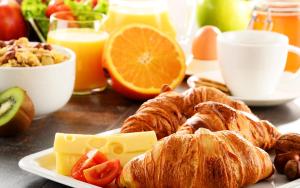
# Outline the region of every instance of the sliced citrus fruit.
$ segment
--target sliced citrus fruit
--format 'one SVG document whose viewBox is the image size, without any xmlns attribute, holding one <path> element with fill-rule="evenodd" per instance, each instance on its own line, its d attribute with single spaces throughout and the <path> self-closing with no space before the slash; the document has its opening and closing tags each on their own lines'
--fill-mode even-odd
<svg viewBox="0 0 300 188">
<path fill-rule="evenodd" d="M 168 85 L 173 89 L 180 84 L 184 77 L 186 67 L 184 54 L 178 43 L 172 38 L 153 27 L 141 24 L 132 24 L 124 27 L 114 32 L 108 39 L 105 50 L 105 62 L 103 67 L 107 70 L 111 77 L 112 81 L 112 87 L 117 91 L 132 99 L 147 99 L 158 95 L 163 85 Z"/>
</svg>

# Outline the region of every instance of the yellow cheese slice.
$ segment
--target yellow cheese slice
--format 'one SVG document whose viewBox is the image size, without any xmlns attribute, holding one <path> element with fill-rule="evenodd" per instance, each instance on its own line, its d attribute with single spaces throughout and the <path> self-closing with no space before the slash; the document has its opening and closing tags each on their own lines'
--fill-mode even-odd
<svg viewBox="0 0 300 188">
<path fill-rule="evenodd" d="M 68 154 L 60 153 L 56 152 L 55 157 L 56 155 L 56 172 L 60 174 L 70 176 L 71 174 L 71 170 L 74 165 L 79 159 L 81 156 L 82 155 L 72 154 Z"/>
<path fill-rule="evenodd" d="M 130 160 L 135 157 L 146 152 L 147 150 L 151 149 L 153 145 L 157 142 L 157 139 L 154 131 L 150 131 L 148 132 L 126 133 L 122 134 L 104 135 L 91 135 L 71 134 L 57 133 L 55 136 L 54 146 L 54 150 L 56 154 L 56 171 L 61 174 L 66 175 L 70 175 L 71 170 L 73 166 L 80 157 L 81 156 L 92 149 L 97 149 L 106 155 L 110 159 L 119 159 L 122 165 L 126 164 Z"/>
</svg>

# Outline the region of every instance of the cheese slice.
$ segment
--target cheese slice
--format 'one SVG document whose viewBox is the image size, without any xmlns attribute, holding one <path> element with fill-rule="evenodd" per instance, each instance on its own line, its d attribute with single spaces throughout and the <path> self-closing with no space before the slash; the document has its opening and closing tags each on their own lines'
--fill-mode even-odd
<svg viewBox="0 0 300 188">
<path fill-rule="evenodd" d="M 56 171 L 61 174 L 66 175 L 70 175 L 71 170 L 73 166 L 80 157 L 84 154 L 92 149 L 97 149 L 108 157 L 108 159 L 119 159 L 122 165 L 126 164 L 130 160 L 135 157 L 144 153 L 151 148 L 157 141 L 157 139 L 154 131 L 150 131 L 148 132 L 126 133 L 122 134 L 104 135 L 91 135 L 71 134 L 57 133 L 55 136 L 54 146 L 54 150 L 56 155 Z"/>
</svg>

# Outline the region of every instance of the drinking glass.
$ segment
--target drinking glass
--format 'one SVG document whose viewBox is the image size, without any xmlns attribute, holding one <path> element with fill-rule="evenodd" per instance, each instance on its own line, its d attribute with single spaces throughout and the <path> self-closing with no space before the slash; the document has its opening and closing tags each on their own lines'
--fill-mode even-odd
<svg viewBox="0 0 300 188">
<path fill-rule="evenodd" d="M 176 33 L 174 28 L 169 17 L 169 14 L 167 4 L 165 0 L 110 0 L 110 4 L 108 12 L 107 20 L 105 24 L 106 30 L 110 33 L 114 32 L 115 30 L 127 25 L 132 24 L 145 24 L 154 27 L 159 30 L 170 36 L 175 38 Z"/>
<path fill-rule="evenodd" d="M 177 41 L 178 41 L 183 49 L 186 53 L 186 54 L 190 54 L 191 41 L 197 28 L 196 20 L 197 0 L 168 0 L 168 8 L 171 20 L 175 28 Z"/>
<path fill-rule="evenodd" d="M 50 26 L 48 35 L 47 39 L 48 43 L 53 44 L 60 45 L 71 49 L 75 52 L 76 56 L 76 74 L 74 94 L 83 95 L 104 90 L 107 85 L 107 81 L 104 75 L 102 68 L 102 58 L 104 45 L 108 35 L 102 28 L 105 19 L 104 15 L 92 13 L 80 13 L 80 17 L 78 20 L 74 20 L 72 15 L 68 12 L 60 12 L 53 14 L 50 18 Z"/>
</svg>

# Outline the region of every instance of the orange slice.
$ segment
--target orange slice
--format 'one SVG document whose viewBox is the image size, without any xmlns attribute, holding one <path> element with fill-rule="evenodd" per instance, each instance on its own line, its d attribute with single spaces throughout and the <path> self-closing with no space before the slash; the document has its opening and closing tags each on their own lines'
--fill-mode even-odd
<svg viewBox="0 0 300 188">
<path fill-rule="evenodd" d="M 116 91 L 121 93 L 130 98 L 137 99 L 147 99 L 158 95 L 163 85 L 168 84 L 173 89 L 180 84 L 184 77 L 186 67 L 184 54 L 178 43 L 172 38 L 158 30 L 150 26 L 139 24 L 134 24 L 123 27 L 112 34 L 108 39 L 105 50 L 105 59 L 104 68 L 106 68 L 110 75 L 112 80 L 112 86 Z"/>
</svg>

